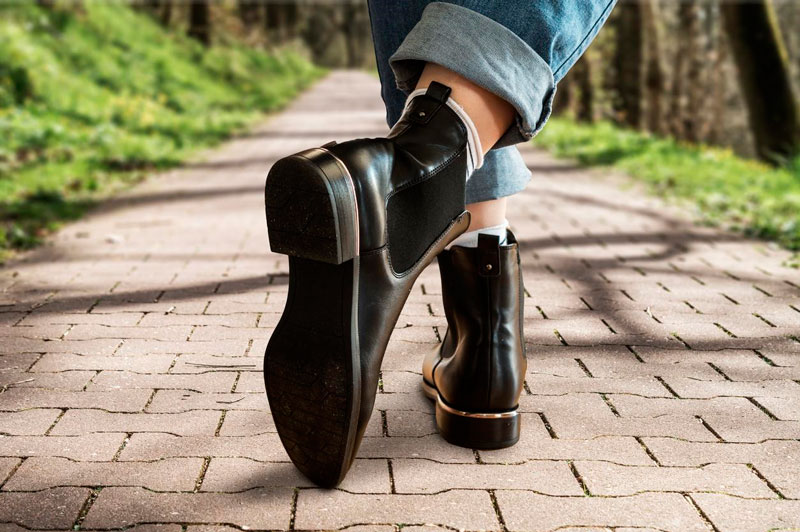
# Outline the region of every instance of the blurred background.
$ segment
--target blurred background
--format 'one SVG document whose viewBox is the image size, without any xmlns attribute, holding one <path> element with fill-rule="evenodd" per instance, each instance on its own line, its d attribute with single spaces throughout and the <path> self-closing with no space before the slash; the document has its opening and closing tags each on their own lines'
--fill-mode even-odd
<svg viewBox="0 0 800 532">
<path fill-rule="evenodd" d="M 158 169 L 181 163 L 194 151 L 231 136 L 282 105 L 331 68 L 375 69 L 366 1 L 262 0 L 43 0 L 0 2 L 0 221 L 0 252 L 34 246 L 61 222 L 79 216 L 96 201 Z M 793 0 L 724 1 L 720 0 L 622 0 L 594 44 L 559 85 L 553 121 L 533 143 L 586 165 L 612 165 L 650 184 L 654 192 L 687 202 L 702 219 L 776 241 L 792 249 L 800 249 L 800 105 L 800 2 Z"/>
</svg>

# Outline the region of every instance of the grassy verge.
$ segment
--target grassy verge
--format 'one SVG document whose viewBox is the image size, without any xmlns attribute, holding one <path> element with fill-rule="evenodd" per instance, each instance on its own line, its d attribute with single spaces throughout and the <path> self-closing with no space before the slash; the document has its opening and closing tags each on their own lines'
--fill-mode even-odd
<svg viewBox="0 0 800 532">
<path fill-rule="evenodd" d="M 39 9 L 33 2 L 0 3 L 0 139 L 0 258 L 10 250 L 31 247 L 63 221 L 76 218 L 100 198 L 144 177 L 150 171 L 179 164 L 197 149 L 213 145 L 262 117 L 264 112 L 278 109 L 323 72 L 290 50 L 270 54 L 232 42 L 207 49 L 185 37 L 166 31 L 148 17 L 136 12 L 122 2 L 107 0 L 84 0 L 82 8 L 62 8 L 51 12 Z"/>
<path fill-rule="evenodd" d="M 663 197 L 677 199 L 693 204 L 700 219 L 754 236 L 776 241 L 790 250 L 800 250 L 800 164 L 795 165 L 796 170 L 771 168 L 758 162 L 738 157 L 728 150 L 703 146 L 686 145 L 670 139 L 660 138 L 629 130 L 621 129 L 609 123 L 581 124 L 562 118 L 553 118 L 535 141 L 536 145 L 550 149 L 556 156 L 572 158 L 586 166 L 603 165 L 618 168 L 633 177 L 648 183 L 652 191 Z"/>
</svg>

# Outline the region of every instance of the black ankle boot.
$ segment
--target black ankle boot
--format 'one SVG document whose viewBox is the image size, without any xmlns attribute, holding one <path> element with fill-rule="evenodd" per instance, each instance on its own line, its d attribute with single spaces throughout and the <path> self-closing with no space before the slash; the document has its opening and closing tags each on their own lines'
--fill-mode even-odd
<svg viewBox="0 0 800 532">
<path fill-rule="evenodd" d="M 523 293 L 518 248 L 514 235 L 508 231 L 508 245 L 499 246 L 497 236 L 480 235 L 477 249 L 455 246 L 441 253 L 438 258 L 441 276 L 443 300 L 448 326 L 444 340 L 436 350 L 428 355 L 423 364 L 423 391 L 436 402 L 436 421 L 441 435 L 450 443 L 474 449 L 493 449 L 511 446 L 519 440 L 520 418 L 517 409 L 526 371 L 523 326 Z"/>
<path fill-rule="evenodd" d="M 342 481 L 354 458 L 373 408 L 381 362 L 391 333 L 414 282 L 425 266 L 469 225 L 469 216 L 464 207 L 464 188 L 467 169 L 467 129 L 446 102 L 451 89 L 435 82 L 424 95 L 416 96 L 386 138 L 362 139 L 307 150 L 277 161 L 271 170 L 266 181 L 266 212 L 271 251 L 289 255 L 290 277 L 286 307 L 266 349 L 264 368 L 266 388 L 273 418 L 285 449 L 296 466 L 315 483 L 329 488 Z"/>
</svg>

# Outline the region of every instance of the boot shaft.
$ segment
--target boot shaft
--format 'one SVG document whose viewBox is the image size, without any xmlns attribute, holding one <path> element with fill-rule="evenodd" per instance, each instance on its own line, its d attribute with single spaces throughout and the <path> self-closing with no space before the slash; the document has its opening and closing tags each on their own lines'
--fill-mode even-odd
<svg viewBox="0 0 800 532">
<path fill-rule="evenodd" d="M 455 247 L 439 255 L 443 297 L 448 326 L 446 346 L 453 346 L 451 352 L 442 352 L 443 360 L 436 368 L 434 378 L 436 386 L 446 402 L 463 410 L 485 412 L 509 410 L 516 407 L 524 378 L 526 365 L 524 351 L 523 318 L 523 292 L 518 247 L 513 235 L 509 231 L 509 245 L 499 246 L 497 236 L 480 235 L 478 248 Z"/>
</svg>

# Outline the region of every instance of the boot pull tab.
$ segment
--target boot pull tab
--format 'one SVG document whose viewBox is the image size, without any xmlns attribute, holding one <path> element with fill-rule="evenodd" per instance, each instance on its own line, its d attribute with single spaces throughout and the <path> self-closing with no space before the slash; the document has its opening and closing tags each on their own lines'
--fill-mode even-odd
<svg viewBox="0 0 800 532">
<path fill-rule="evenodd" d="M 479 275 L 482 277 L 497 277 L 500 275 L 499 242 L 499 236 L 479 233 L 478 238 Z"/>
<path fill-rule="evenodd" d="M 432 81 L 426 91 L 426 96 L 432 97 L 441 103 L 446 103 L 449 97 L 451 92 L 451 88 L 436 81 Z"/>
<path fill-rule="evenodd" d="M 446 103 L 451 91 L 449 87 L 437 82 L 432 82 L 424 94 L 426 98 L 416 98 L 407 119 L 411 122 L 418 124 L 427 124 L 433 117 L 438 110 Z"/>
</svg>

